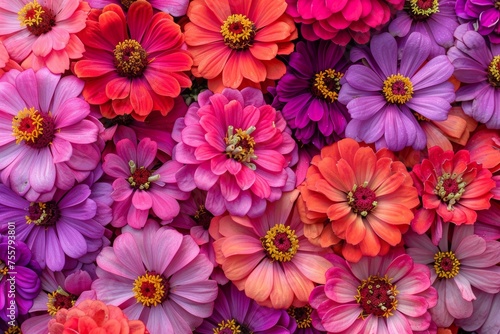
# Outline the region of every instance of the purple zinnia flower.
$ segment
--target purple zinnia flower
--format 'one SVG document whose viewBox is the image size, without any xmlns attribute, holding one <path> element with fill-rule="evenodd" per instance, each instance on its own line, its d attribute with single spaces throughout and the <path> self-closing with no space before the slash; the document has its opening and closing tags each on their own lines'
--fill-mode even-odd
<svg viewBox="0 0 500 334">
<path fill-rule="evenodd" d="M 46 267 L 54 271 L 58 271 L 64 268 L 67 256 L 73 259 L 78 259 L 89 252 L 93 252 L 102 247 L 104 231 L 104 225 L 95 220 L 98 214 L 98 207 L 95 201 L 90 198 L 91 190 L 87 184 L 78 184 L 69 191 L 58 190 L 54 195 L 53 199 L 45 202 L 31 202 L 21 197 L 5 186 L 0 184 L 0 232 L 6 234 L 8 227 L 6 221 L 15 222 L 16 238 L 25 242 L 32 251 L 35 259 L 40 265 L 42 269 Z"/>
<path fill-rule="evenodd" d="M 396 17 L 390 23 L 388 30 L 393 36 L 404 37 L 400 42 L 404 44 L 410 33 L 417 31 L 429 37 L 431 44 L 431 49 L 430 56 L 433 57 L 439 55 L 445 54 L 446 50 L 453 45 L 454 41 L 453 32 L 459 24 L 455 12 L 455 0 L 410 0 L 405 2 L 404 10 L 398 12 Z"/>
<path fill-rule="evenodd" d="M 244 292 L 238 290 L 231 282 L 219 288 L 219 292 L 215 302 L 213 314 L 205 319 L 201 325 L 193 332 L 197 334 L 230 333 L 246 333 L 263 334 L 267 333 L 280 334 L 290 334 L 295 328 L 295 323 L 290 321 L 290 318 L 284 310 L 274 309 L 258 305 L 255 301 L 246 296 Z"/>
<path fill-rule="evenodd" d="M 356 64 L 349 67 L 343 79 L 338 101 L 346 104 L 352 118 L 345 131 L 346 136 L 368 143 L 375 143 L 377 149 L 386 147 L 394 151 L 398 151 L 409 145 L 418 150 L 426 147 L 426 136 L 416 119 L 421 117 L 436 121 L 446 120 L 455 97 L 453 85 L 448 80 L 453 72 L 453 67 L 445 55 L 434 57 L 425 64 L 430 52 L 430 43 L 429 38 L 415 31 L 409 37 L 402 50 L 400 63 L 398 59 L 398 48 L 395 38 L 387 32 L 373 37 L 370 48 L 354 48 L 351 52 L 351 61 L 365 60 L 363 64 Z"/>
<path fill-rule="evenodd" d="M 41 270 L 38 264 L 32 257 L 32 253 L 26 244 L 16 239 L 15 229 L 11 228 L 5 235 L 0 235 L 0 318 L 8 322 L 14 320 L 20 315 L 27 314 L 33 304 L 33 301 L 41 289 L 41 283 L 40 278 Z"/>
<path fill-rule="evenodd" d="M 497 0 L 456 0 L 455 11 L 456 9 L 457 16 L 465 21 L 470 21 L 470 27 L 477 31 L 484 36 L 488 36 L 490 41 L 493 43 L 500 43 L 500 7 Z"/>
<path fill-rule="evenodd" d="M 468 31 L 465 26 L 460 26 L 455 33 L 457 39 L 456 46 L 450 48 L 448 52 L 448 56 L 455 68 L 454 76 L 462 83 L 461 87 L 456 91 L 456 101 L 462 101 L 462 107 L 465 113 L 474 118 L 477 122 L 485 123 L 488 128 L 495 129 L 500 129 L 500 44 L 491 44 L 488 46 L 483 36 L 474 31 Z"/>
<path fill-rule="evenodd" d="M 312 143 L 319 149 L 332 143 L 342 137 L 347 121 L 348 114 L 345 105 L 338 101 L 338 93 L 341 87 L 340 82 L 347 68 L 348 60 L 344 58 L 345 48 L 328 41 L 323 41 L 316 42 L 299 42 L 295 52 L 291 54 L 287 72 L 278 83 L 276 90 L 278 102 L 285 103 L 282 112 L 291 129 L 295 129 L 295 138 L 305 144 Z"/>
</svg>

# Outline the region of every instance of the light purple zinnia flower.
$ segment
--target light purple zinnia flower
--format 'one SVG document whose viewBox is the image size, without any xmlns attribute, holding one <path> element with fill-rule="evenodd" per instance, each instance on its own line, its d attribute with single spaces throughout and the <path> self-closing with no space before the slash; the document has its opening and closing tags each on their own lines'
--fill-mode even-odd
<svg viewBox="0 0 500 334">
<path fill-rule="evenodd" d="M 455 324 L 464 330 L 480 334 L 500 333 L 500 318 L 495 310 L 500 310 L 500 294 L 498 293 L 494 294 L 486 293 L 480 290 L 473 288 L 473 291 L 477 298 L 472 301 L 473 305 L 473 314 L 468 318 L 455 320 Z"/>
<path fill-rule="evenodd" d="M 456 4 L 455 8 L 458 17 L 464 20 L 470 22 L 470 27 L 477 31 L 484 36 L 488 36 L 490 41 L 493 43 L 500 43 L 500 7 L 497 0 L 456 0 Z"/>
<path fill-rule="evenodd" d="M 245 333 L 264 334 L 268 333 L 279 334 L 287 334 L 292 333 L 295 328 L 294 322 L 291 322 L 287 313 L 282 310 L 270 308 L 258 305 L 255 301 L 246 296 L 244 292 L 238 290 L 231 282 L 219 288 L 218 295 L 214 307 L 214 311 L 211 316 L 207 317 L 203 322 L 194 332 L 196 334 L 209 334 L 218 333 L 222 334 L 239 333 Z"/>
<path fill-rule="evenodd" d="M 456 30 L 455 34 L 457 38 L 456 46 L 450 48 L 448 52 L 448 56 L 455 68 L 454 77 L 462 83 L 461 87 L 456 91 L 456 101 L 462 101 L 462 107 L 465 113 L 473 118 L 478 122 L 485 123 L 488 128 L 495 129 L 500 129 L 500 44 L 490 44 L 489 47 L 483 36 L 476 32 L 469 30 L 463 25 Z"/>
<path fill-rule="evenodd" d="M 404 37 L 399 42 L 404 44 L 411 33 L 415 31 L 419 32 L 427 36 L 431 42 L 431 49 L 430 56 L 433 57 L 444 54 L 448 48 L 452 46 L 454 42 L 453 32 L 459 24 L 457 18 L 455 11 L 455 0 L 410 0 L 405 2 L 404 10 L 398 11 L 396 16 L 389 25 L 388 30 L 392 35 L 399 37 Z"/>
<path fill-rule="evenodd" d="M 290 128 L 294 129 L 295 138 L 305 144 L 313 143 L 319 150 L 325 145 L 331 144 L 342 136 L 347 122 L 348 113 L 344 104 L 338 102 L 338 93 L 341 87 L 340 82 L 347 68 L 348 60 L 344 58 L 345 48 L 331 42 L 322 40 L 317 42 L 298 42 L 296 51 L 291 54 L 287 73 L 280 79 L 276 88 L 277 99 L 284 104 L 282 113 Z"/>
<path fill-rule="evenodd" d="M 431 270 L 431 282 L 438 292 L 439 297 L 437 305 L 430 310 L 434 322 L 440 327 L 449 327 L 455 319 L 463 319 L 471 316 L 473 312 L 473 300 L 477 298 L 472 289 L 474 287 L 487 293 L 500 293 L 500 269 L 497 265 L 500 261 L 500 242 L 493 240 L 486 240 L 475 234 L 473 225 L 454 225 L 446 222 L 443 226 L 443 236 L 438 245 L 434 245 L 426 234 L 418 235 L 410 230 L 404 236 L 405 243 L 408 247 L 407 252 L 415 262 L 427 265 Z M 451 244 L 449 244 L 449 233 L 451 238 Z"/>
<path fill-rule="evenodd" d="M 364 64 L 351 65 L 344 76 L 339 96 L 339 101 L 346 104 L 352 118 L 345 131 L 346 136 L 368 143 L 375 143 L 377 149 L 386 147 L 393 151 L 398 151 L 409 145 L 418 150 L 426 147 L 426 136 L 416 118 L 425 118 L 436 121 L 446 120 L 455 96 L 452 83 L 447 81 L 453 73 L 453 67 L 445 55 L 435 57 L 426 62 L 430 52 L 430 40 L 419 32 L 413 32 L 399 54 L 396 39 L 387 32 L 373 37 L 369 48 L 355 48 L 351 50 L 351 60 L 355 62 L 364 59 Z M 402 55 L 398 62 L 398 54 Z"/>
</svg>

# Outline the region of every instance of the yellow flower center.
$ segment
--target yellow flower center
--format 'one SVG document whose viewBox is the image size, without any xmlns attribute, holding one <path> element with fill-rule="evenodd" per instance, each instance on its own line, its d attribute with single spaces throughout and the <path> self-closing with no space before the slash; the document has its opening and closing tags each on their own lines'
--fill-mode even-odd
<svg viewBox="0 0 500 334">
<path fill-rule="evenodd" d="M 459 200 L 465 191 L 466 182 L 464 182 L 461 175 L 445 173 L 443 175 L 438 177 L 438 182 L 434 189 L 434 193 L 440 196 L 441 200 L 448 203 L 447 208 L 449 212 L 454 210 L 454 206 Z"/>
<path fill-rule="evenodd" d="M 77 298 L 73 295 L 66 292 L 59 286 L 57 290 L 53 292 L 48 294 L 48 300 L 47 304 L 48 312 L 51 316 L 55 316 L 58 310 L 63 308 L 68 309 L 74 306 L 75 302 Z"/>
<path fill-rule="evenodd" d="M 138 168 L 133 160 L 129 160 L 129 165 L 131 176 L 127 180 L 133 188 L 142 190 L 146 190 L 150 188 L 150 183 L 159 180 L 160 176 L 159 174 L 152 175 L 152 172 L 143 166 Z"/>
<path fill-rule="evenodd" d="M 434 268 L 438 277 L 441 278 L 452 278 L 456 276 L 459 272 L 460 266 L 460 261 L 456 257 L 454 253 L 450 251 L 446 252 L 439 252 L 434 255 Z"/>
<path fill-rule="evenodd" d="M 413 86 L 409 78 L 402 75 L 398 73 L 399 74 L 389 76 L 384 82 L 382 91 L 386 100 L 390 103 L 404 104 L 412 98 L 413 92 Z"/>
<path fill-rule="evenodd" d="M 45 33 L 49 32 L 56 23 L 55 18 L 51 10 L 41 6 L 36 0 L 28 3 L 18 12 L 18 19 L 22 27 L 26 27 L 33 35 L 38 36 Z"/>
<path fill-rule="evenodd" d="M 5 332 L 4 330 L 4 334 L 22 334 L 22 332 L 19 326 L 15 325 L 16 326 L 10 326 Z"/>
<path fill-rule="evenodd" d="M 312 323 L 311 314 L 313 310 L 310 305 L 308 305 L 301 307 L 297 307 L 291 306 L 291 307 L 287 309 L 287 313 L 296 320 L 297 326 L 297 328 L 301 329 L 310 328 L 312 327 Z"/>
<path fill-rule="evenodd" d="M 299 242 L 294 230 L 291 230 L 290 226 L 286 226 L 283 224 L 279 224 L 272 227 L 261 240 L 263 246 L 267 256 L 273 261 L 286 262 L 291 261 L 294 256 L 297 252 L 299 247 Z"/>
<path fill-rule="evenodd" d="M 235 319 L 230 319 L 232 320 L 223 320 L 219 323 L 217 328 L 213 328 L 213 333 L 216 334 L 253 334 L 253 331 L 248 330 L 245 326 L 240 325 Z"/>
<path fill-rule="evenodd" d="M 488 80 L 491 86 L 496 87 L 500 87 L 500 55 L 496 55 L 493 59 L 488 67 Z"/>
<path fill-rule="evenodd" d="M 44 226 L 47 228 L 56 224 L 60 216 L 56 201 L 50 201 L 45 203 L 41 202 L 31 202 L 28 211 L 28 215 L 25 216 L 26 222 L 28 224 L 34 224 L 38 226 Z"/>
<path fill-rule="evenodd" d="M 256 31 L 254 23 L 246 16 L 242 14 L 232 14 L 226 19 L 221 27 L 220 34 L 221 32 L 225 44 L 231 48 L 237 50 L 241 50 L 249 48 L 252 44 L 255 36 Z"/>
<path fill-rule="evenodd" d="M 149 62 L 147 58 L 147 54 L 138 41 L 132 39 L 128 39 L 124 41 L 117 44 L 114 50 L 114 64 L 118 74 L 123 77 L 133 78 L 141 76 L 145 70 Z"/>
<path fill-rule="evenodd" d="M 439 12 L 439 0 L 408 0 L 407 10 L 412 18 L 415 20 L 423 20 L 438 12 Z"/>
<path fill-rule="evenodd" d="M 39 149 L 48 146 L 54 138 L 55 134 L 55 124 L 50 114 L 45 114 L 41 113 L 33 107 L 29 108 L 24 107 L 13 119 L 12 122 L 13 135 L 16 139 L 16 144 L 19 144 L 23 141 L 31 147 Z"/>
<path fill-rule="evenodd" d="M 340 81 L 344 74 L 333 69 L 328 69 L 315 74 L 316 75 L 313 82 L 312 91 L 315 96 L 324 100 L 331 103 L 335 102 L 337 100 L 340 89 L 341 88 Z"/>
<path fill-rule="evenodd" d="M 429 122 L 430 120 L 424 116 L 419 113 L 414 111 L 413 113 L 415 117 L 417 120 L 418 121 L 422 121 Z"/>
<path fill-rule="evenodd" d="M 9 268 L 6 265 L 1 259 L 0 262 L 0 280 L 4 277 L 2 276 L 6 276 L 8 273 Z"/>
<path fill-rule="evenodd" d="M 352 189 L 347 195 L 347 200 L 349 205 L 354 213 L 359 214 L 364 217 L 366 217 L 370 211 L 374 209 L 378 204 L 375 192 L 367 187 L 368 182 L 365 181 L 362 186 L 354 185 Z"/>
<path fill-rule="evenodd" d="M 359 318 L 363 319 L 372 314 L 379 317 L 383 317 L 387 318 L 393 315 L 392 311 L 396 310 L 398 302 L 396 297 L 399 292 L 396 288 L 396 286 L 389 282 L 392 280 L 386 276 L 382 277 L 376 275 L 372 275 L 367 279 L 362 281 L 357 290 L 357 294 L 355 297 L 356 302 L 361 305 L 362 309 Z"/>
<path fill-rule="evenodd" d="M 228 126 L 227 134 L 224 139 L 226 144 L 225 152 L 228 157 L 242 163 L 247 166 L 253 170 L 256 170 L 256 165 L 250 161 L 258 158 L 254 153 L 255 142 L 251 134 L 256 129 L 255 126 L 250 126 L 247 130 L 237 129 L 235 134 L 233 126 Z"/>
<path fill-rule="evenodd" d="M 151 272 L 138 277 L 134 282 L 132 290 L 137 301 L 148 307 L 152 306 L 156 306 L 166 300 L 168 296 L 168 292 L 169 286 L 168 281 L 162 276 L 153 272 Z"/>
</svg>

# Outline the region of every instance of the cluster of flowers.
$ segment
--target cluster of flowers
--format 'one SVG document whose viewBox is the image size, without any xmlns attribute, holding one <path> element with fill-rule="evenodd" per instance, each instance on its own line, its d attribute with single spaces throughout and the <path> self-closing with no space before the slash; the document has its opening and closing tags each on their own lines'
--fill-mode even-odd
<svg viewBox="0 0 500 334">
<path fill-rule="evenodd" d="M 481 334 L 499 333 L 500 285 L 500 1 L 489 0 L 31 0 L 0 0 L 0 334 L 126 333 L 183 334 L 454 333 L 472 330 Z"/>
</svg>

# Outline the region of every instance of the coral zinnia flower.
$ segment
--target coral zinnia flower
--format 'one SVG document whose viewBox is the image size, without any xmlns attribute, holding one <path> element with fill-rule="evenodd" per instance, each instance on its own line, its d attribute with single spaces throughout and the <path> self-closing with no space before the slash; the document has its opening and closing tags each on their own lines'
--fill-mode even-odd
<svg viewBox="0 0 500 334">
<path fill-rule="evenodd" d="M 61 74 L 70 67 L 70 60 L 80 58 L 85 49 L 83 44 L 76 34 L 85 28 L 86 20 L 90 8 L 87 2 L 79 0 L 53 1 L 49 0 L 32 1 L 24 0 L 18 1 L 0 0 L 0 16 L 2 20 L 0 27 L 0 35 L 6 48 L 13 59 L 20 63 L 24 61 L 27 66 L 38 70 L 46 66 L 54 73 Z"/>
<path fill-rule="evenodd" d="M 100 159 L 100 152 L 95 143 L 98 133 L 98 126 L 89 119 L 90 108 L 88 103 L 79 96 L 83 87 L 83 82 L 72 75 L 64 77 L 51 73 L 46 67 L 35 73 L 31 68 L 22 72 L 15 70 L 8 71 L 1 79 L 0 86 L 0 157 L 1 181 L 19 194 L 35 202 L 40 195 L 50 193 L 49 198 L 57 188 L 69 190 L 76 181 L 82 181 L 97 165 Z"/>
<path fill-rule="evenodd" d="M 298 195 L 297 190 L 283 194 L 279 201 L 271 203 L 264 214 L 258 218 L 252 219 L 247 217 L 219 216 L 213 219 L 210 228 L 210 233 L 216 240 L 214 244 L 218 263 L 220 263 L 225 274 L 240 290 L 244 290 L 246 295 L 262 305 L 274 308 L 287 308 L 291 306 L 302 306 L 306 304 L 315 283 L 325 283 L 324 274 L 331 264 L 322 256 L 326 251 L 319 247 L 312 245 L 303 234 L 303 226 L 294 203 Z"/>
<path fill-rule="evenodd" d="M 414 262 L 410 256 L 406 254 L 398 255 L 394 252 L 382 257 L 370 258 L 364 257 L 357 263 L 350 263 L 333 254 L 330 258 L 334 266 L 326 272 L 327 277 L 326 284 L 315 288 L 312 293 L 310 299 L 311 306 L 316 310 L 322 325 L 329 333 L 355 333 L 362 334 L 375 333 L 386 334 L 403 333 L 407 334 L 424 332 L 432 324 L 428 309 L 435 306 L 438 298 L 436 291 L 431 285 L 431 271 L 425 266 Z"/>
<path fill-rule="evenodd" d="M 208 79 L 209 88 L 215 92 L 221 92 L 224 87 L 237 88 L 243 88 L 248 86 L 259 87 L 261 83 L 267 79 L 278 80 L 286 71 L 285 65 L 275 56 L 288 54 L 292 52 L 294 47 L 291 41 L 297 37 L 297 33 L 295 25 L 291 18 L 285 14 L 286 5 L 285 0 L 276 0 L 272 1 L 260 0 L 235 1 L 225 0 L 195 0 L 190 3 L 187 14 L 191 22 L 185 25 L 186 43 L 194 58 L 193 75 Z"/>
<path fill-rule="evenodd" d="M 97 258 L 98 267 L 96 271 L 99 278 L 93 282 L 92 287 L 96 292 L 98 299 L 105 303 L 120 307 L 129 318 L 142 320 L 151 333 L 166 333 L 191 334 L 194 329 L 202 323 L 203 319 L 211 315 L 217 294 L 217 282 L 207 279 L 214 268 L 207 258 L 199 253 L 199 248 L 190 236 L 184 236 L 172 229 L 165 227 L 161 228 L 151 219 L 142 230 L 136 230 L 128 226 L 123 228 L 123 233 L 115 239 L 113 247 L 106 247 Z"/>
<path fill-rule="evenodd" d="M 181 190 L 190 191 L 197 188 L 208 191 L 205 206 L 213 215 L 221 215 L 227 210 L 230 214 L 240 216 L 248 215 L 255 217 L 263 213 L 266 206 L 266 201 L 276 201 L 281 195 L 281 191 L 291 191 L 295 185 L 295 176 L 289 166 L 291 154 L 295 147 L 295 143 L 286 127 L 286 123 L 280 113 L 265 103 L 262 92 L 254 88 L 246 88 L 241 91 L 226 88 L 221 94 L 214 94 L 207 90 L 199 95 L 199 102 L 191 105 L 185 117 L 178 120 L 175 125 L 172 137 L 179 142 L 174 148 L 172 159 L 186 165 L 177 172 L 176 178 Z"/>
<path fill-rule="evenodd" d="M 413 186 L 413 182 L 404 165 L 398 161 L 393 161 L 391 153 L 384 149 L 376 153 L 369 147 L 360 147 L 358 143 L 351 139 L 344 139 L 334 144 L 323 148 L 320 154 L 313 158 L 304 184 L 298 187 L 302 195 L 299 200 L 301 216 L 305 224 L 305 235 L 324 247 L 332 245 L 343 239 L 346 243 L 342 250 L 344 257 L 350 261 L 358 261 L 362 255 L 374 256 L 386 253 L 390 245 L 395 247 L 401 240 L 401 234 L 406 231 L 413 217 L 412 209 L 419 204 L 417 189 Z"/>
<path fill-rule="evenodd" d="M 455 98 L 454 87 L 448 80 L 453 72 L 453 67 L 445 55 L 436 56 L 424 64 L 430 54 L 430 39 L 415 31 L 409 37 L 403 48 L 402 53 L 398 53 L 398 46 L 394 37 L 387 33 L 375 36 L 370 44 L 370 51 L 365 47 L 351 50 L 351 61 L 358 61 L 364 59 L 364 64 L 356 64 L 349 67 L 343 79 L 345 79 L 338 97 L 340 102 L 346 104 L 352 120 L 346 127 L 345 136 L 375 144 L 377 148 L 386 147 L 393 151 L 398 151 L 407 146 L 412 146 L 416 149 L 424 149 L 426 144 L 425 135 L 415 117 L 423 116 L 430 120 L 439 121 L 445 120 Z M 400 61 L 397 54 L 401 54 Z"/>
<path fill-rule="evenodd" d="M 146 1 L 136 1 L 130 7 L 126 17 L 121 7 L 115 4 L 107 5 L 94 20 L 89 20 L 86 29 L 81 32 L 80 36 L 86 48 L 83 58 L 75 64 L 74 70 L 77 76 L 86 81 L 83 95 L 89 103 L 100 105 L 101 112 L 105 117 L 112 118 L 117 115 L 131 114 L 135 119 L 142 120 L 153 110 L 159 110 L 164 116 L 173 108 L 174 100 L 180 93 L 181 89 L 191 85 L 191 80 L 183 71 L 190 70 L 192 63 L 191 56 L 183 48 L 184 41 L 180 28 L 168 14 L 161 12 L 154 14 L 151 4 Z"/>
</svg>

